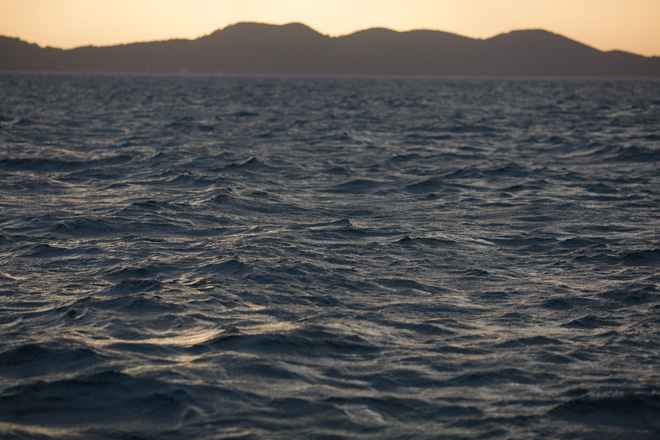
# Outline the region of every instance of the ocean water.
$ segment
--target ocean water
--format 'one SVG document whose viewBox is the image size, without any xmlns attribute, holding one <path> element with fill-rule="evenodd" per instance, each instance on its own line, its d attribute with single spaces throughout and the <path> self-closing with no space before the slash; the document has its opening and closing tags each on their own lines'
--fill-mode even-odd
<svg viewBox="0 0 660 440">
<path fill-rule="evenodd" d="M 619 438 L 656 439 L 660 436 L 660 81 L 631 80 L 306 78 L 1 74 L 0 83 L 0 437 L 23 439 L 392 439 Z"/>
</svg>

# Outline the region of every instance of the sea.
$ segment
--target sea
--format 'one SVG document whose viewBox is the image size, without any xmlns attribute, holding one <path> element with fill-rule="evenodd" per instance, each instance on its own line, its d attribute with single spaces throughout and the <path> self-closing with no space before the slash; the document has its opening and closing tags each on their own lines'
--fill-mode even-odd
<svg viewBox="0 0 660 440">
<path fill-rule="evenodd" d="M 297 77 L 0 73 L 0 437 L 8 439 L 599 439 L 660 439 L 660 81 L 637 79 Z"/>
</svg>

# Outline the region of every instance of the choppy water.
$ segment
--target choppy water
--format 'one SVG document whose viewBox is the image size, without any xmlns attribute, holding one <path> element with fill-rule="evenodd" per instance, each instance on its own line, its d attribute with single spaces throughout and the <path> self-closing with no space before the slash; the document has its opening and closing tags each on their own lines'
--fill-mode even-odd
<svg viewBox="0 0 660 440">
<path fill-rule="evenodd" d="M 36 439 L 397 438 L 659 438 L 660 429 L 660 81 L 489 80 L 0 75 L 0 433 L 3 437 Z"/>
</svg>

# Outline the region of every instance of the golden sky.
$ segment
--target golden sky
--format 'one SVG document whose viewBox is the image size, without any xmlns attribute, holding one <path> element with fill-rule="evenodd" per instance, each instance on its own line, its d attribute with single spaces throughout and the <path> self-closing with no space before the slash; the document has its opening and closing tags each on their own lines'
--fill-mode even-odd
<svg viewBox="0 0 660 440">
<path fill-rule="evenodd" d="M 441 30 L 477 38 L 486 38 L 515 29 L 543 28 L 566 36 L 602 50 L 620 49 L 644 55 L 660 55 L 660 0 L 0 0 L 0 35 L 16 37 L 44 46 L 68 48 L 86 45 L 104 45 L 175 38 L 195 38 L 237 22 L 252 21 L 279 24 L 302 22 L 322 33 L 336 36 L 371 27 L 385 27 L 396 30 L 427 29 Z"/>
</svg>

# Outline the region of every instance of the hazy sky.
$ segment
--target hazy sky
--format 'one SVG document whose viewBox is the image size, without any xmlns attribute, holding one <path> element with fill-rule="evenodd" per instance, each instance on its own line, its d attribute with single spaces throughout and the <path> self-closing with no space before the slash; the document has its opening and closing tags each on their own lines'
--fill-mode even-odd
<svg viewBox="0 0 660 440">
<path fill-rule="evenodd" d="M 577 40 L 602 50 L 620 49 L 646 55 L 660 55 L 660 0 L 13 0 L 12 0 L 0 0 L 0 35 L 12 36 L 45 46 L 68 48 L 85 45 L 103 45 L 174 38 L 195 38 L 239 21 L 253 21 L 277 24 L 302 22 L 325 34 L 336 36 L 371 27 L 387 27 L 395 30 L 432 29 L 448 31 L 471 37 L 484 38 L 515 29 L 543 28 Z"/>
</svg>

